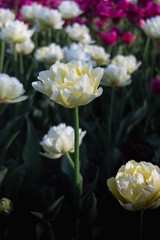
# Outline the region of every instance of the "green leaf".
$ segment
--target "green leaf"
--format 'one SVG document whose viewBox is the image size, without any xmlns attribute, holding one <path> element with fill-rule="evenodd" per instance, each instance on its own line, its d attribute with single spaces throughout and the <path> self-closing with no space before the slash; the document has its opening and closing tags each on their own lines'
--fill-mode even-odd
<svg viewBox="0 0 160 240">
<path fill-rule="evenodd" d="M 39 176 L 41 168 L 40 153 L 40 147 L 39 140 L 38 140 L 34 126 L 32 122 L 28 117 L 27 120 L 27 138 L 23 151 L 23 155 L 24 161 L 30 173 L 32 178 L 34 179 Z"/>
<path fill-rule="evenodd" d="M 99 168 L 97 168 L 96 174 L 94 180 L 90 186 L 90 187 L 85 195 L 84 194 L 83 201 L 85 201 L 90 198 L 94 191 L 95 190 L 99 175 Z"/>
<path fill-rule="evenodd" d="M 32 214 L 42 220 L 43 220 L 44 217 L 42 213 L 38 212 L 31 211 L 31 215 Z"/>
<path fill-rule="evenodd" d="M 48 213 L 52 211 L 63 202 L 64 196 L 61 196 L 61 197 L 56 200 L 56 201 L 51 204 L 47 210 Z"/>
<path fill-rule="evenodd" d="M 147 113 L 147 105 L 146 100 L 141 108 L 140 108 L 135 111 L 135 110 L 127 115 L 124 119 L 122 119 L 120 124 L 119 129 L 115 137 L 114 144 L 113 142 L 114 148 L 120 142 L 124 141 L 126 137 L 130 132 L 136 124 L 140 123 L 140 121 L 144 118 Z"/>
<path fill-rule="evenodd" d="M 59 212 L 63 203 L 64 197 L 65 196 L 61 196 L 61 197 L 56 200 L 56 201 L 52 203 L 44 214 L 44 215 L 48 222 L 49 221 L 53 221 L 51 220 L 55 219 Z"/>
<path fill-rule="evenodd" d="M 20 132 L 21 131 L 18 131 L 16 132 L 12 135 L 10 137 L 6 143 L 3 147 L 1 151 L 0 158 L 0 166 L 1 166 L 4 160 L 5 156 L 6 153 L 8 149 L 11 145 L 14 140 Z"/>
<path fill-rule="evenodd" d="M 8 171 L 5 181 L 5 190 L 7 195 L 12 197 L 16 198 L 18 192 L 21 186 L 22 186 L 23 178 L 25 170 L 25 166 L 23 165 L 19 165 L 19 163 L 17 162 L 13 163 L 9 170 Z"/>
<path fill-rule="evenodd" d="M 6 167 L 2 166 L 1 165 L 0 172 L 0 186 L 5 176 L 8 171 L 8 169 Z"/>
<path fill-rule="evenodd" d="M 14 129 L 14 132 L 17 127 L 18 126 L 19 128 L 20 123 L 22 119 L 23 118 L 17 117 L 14 119 L 13 118 L 11 122 L 10 120 L 0 132 L 0 147 L 5 143 L 7 138 L 8 138 L 9 135 L 11 135 L 11 130 Z"/>
</svg>

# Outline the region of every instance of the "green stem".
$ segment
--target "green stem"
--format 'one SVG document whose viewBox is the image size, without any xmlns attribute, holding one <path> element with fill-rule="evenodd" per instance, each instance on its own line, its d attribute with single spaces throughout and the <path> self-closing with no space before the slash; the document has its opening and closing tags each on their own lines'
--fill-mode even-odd
<svg viewBox="0 0 160 240">
<path fill-rule="evenodd" d="M 151 75 L 150 81 L 152 81 L 154 75 L 155 67 L 156 58 L 157 48 L 157 42 L 154 38 L 152 41 L 153 45 L 152 60 Z"/>
<path fill-rule="evenodd" d="M 143 63 L 144 69 L 148 63 L 148 51 L 150 43 L 150 39 L 148 36 L 147 38 L 144 51 L 143 58 Z"/>
<path fill-rule="evenodd" d="M 0 61 L 0 73 L 4 72 L 3 71 L 4 55 L 5 49 L 5 41 L 1 40 L 1 48 Z"/>
<path fill-rule="evenodd" d="M 75 146 L 74 144 L 75 150 L 75 160 L 74 175 L 74 179 L 75 189 L 74 187 L 75 193 L 75 240 L 78 240 L 79 238 L 79 215 L 80 201 L 79 196 L 80 198 L 80 183 L 79 174 L 80 170 L 79 163 L 79 118 L 78 107 L 75 107 L 74 110 L 74 123 L 75 141 Z"/>
<path fill-rule="evenodd" d="M 23 59 L 23 54 L 21 54 L 19 55 L 19 59 L 20 63 L 19 61 L 20 65 L 20 74 L 23 80 L 24 72 Z"/>
<path fill-rule="evenodd" d="M 15 43 L 13 47 L 14 49 L 14 72 L 16 78 L 17 76 L 17 56 L 16 45 Z"/>
<path fill-rule="evenodd" d="M 48 45 L 51 44 L 52 40 L 52 29 L 50 28 L 49 27 L 47 31 L 48 39 Z"/>
<path fill-rule="evenodd" d="M 33 36 L 35 47 L 35 52 L 37 50 L 38 46 L 38 32 L 34 32 L 34 36 Z"/>
<path fill-rule="evenodd" d="M 66 155 L 72 168 L 74 169 L 74 163 L 69 153 L 67 151 Z"/>
<path fill-rule="evenodd" d="M 124 105 L 125 100 L 124 102 L 125 98 L 125 87 L 122 87 L 122 92 L 120 106 L 120 118 L 119 122 L 121 122 L 122 117 L 124 109 L 124 107 L 125 103 Z"/>
<path fill-rule="evenodd" d="M 115 85 L 112 85 L 111 90 L 111 94 L 110 107 L 109 112 L 110 110 L 108 120 L 108 141 L 109 139 L 108 144 L 110 145 L 112 130 L 112 122 L 113 108 L 114 103 L 115 89 Z"/>
<path fill-rule="evenodd" d="M 139 236 L 139 240 L 142 240 L 142 234 L 143 230 L 142 232 L 143 228 L 143 221 L 144 209 L 141 209 L 140 212 L 140 227 Z"/>
</svg>

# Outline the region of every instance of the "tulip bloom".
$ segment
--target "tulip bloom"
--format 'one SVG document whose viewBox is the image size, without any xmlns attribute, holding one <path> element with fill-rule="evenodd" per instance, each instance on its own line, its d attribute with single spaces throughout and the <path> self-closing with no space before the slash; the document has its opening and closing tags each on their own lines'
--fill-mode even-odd
<svg viewBox="0 0 160 240">
<path fill-rule="evenodd" d="M 138 163 L 134 160 L 129 160 L 126 164 L 121 166 L 118 171 L 115 177 L 112 177 L 107 180 L 107 184 L 109 189 L 114 196 L 118 200 L 122 207 L 123 207 L 127 210 L 136 211 L 134 210 L 149 209 L 154 209 L 160 206 L 160 168 L 157 166 L 149 162 L 142 161 Z"/>
<path fill-rule="evenodd" d="M 154 78 L 153 78 L 151 86 L 152 90 L 152 92 L 156 93 L 160 93 L 160 79 L 156 77 Z"/>
<path fill-rule="evenodd" d="M 3 73 L 4 74 L 0 74 L 0 103 L 14 103 L 22 101 L 26 99 L 28 97 L 22 94 L 25 92 L 22 85 L 17 78 L 8 76 L 7 74 Z"/>
<path fill-rule="evenodd" d="M 129 32 L 125 32 L 122 37 L 123 40 L 125 44 L 129 46 L 134 44 L 135 42 L 136 36 Z"/>
<path fill-rule="evenodd" d="M 102 79 L 101 84 L 103 86 L 113 86 L 120 87 L 128 85 L 131 83 L 131 77 L 127 72 L 127 68 L 126 68 L 122 66 L 118 66 L 111 64 L 104 68 L 104 75 Z"/>
<path fill-rule="evenodd" d="M 45 134 L 41 142 L 40 143 L 45 151 L 45 153 L 40 153 L 44 156 L 53 159 L 57 159 L 61 157 L 63 155 L 70 152 L 74 152 L 74 128 L 70 127 L 72 126 L 67 126 L 63 123 L 56 126 L 54 126 L 50 128 L 47 134 Z M 86 133 L 86 131 L 82 131 L 82 129 L 79 129 L 79 146 L 82 142 L 82 140 Z"/>
<path fill-rule="evenodd" d="M 38 78 L 40 81 L 31 83 L 36 90 L 41 92 L 46 95 L 52 100 L 61 105 L 67 108 L 73 108 L 77 106 L 85 105 L 101 95 L 103 91 L 101 87 L 97 88 L 103 75 L 103 69 L 99 67 L 93 69 L 92 65 L 91 63 L 87 63 L 83 61 L 72 61 L 66 64 L 58 62 L 51 66 L 50 70 L 40 72 Z"/>
<path fill-rule="evenodd" d="M 0 34 L 0 38 L 8 43 L 14 44 L 17 43 L 21 43 L 27 41 L 29 39 L 30 39 L 34 32 L 33 30 L 29 30 L 27 25 L 22 22 L 18 20 L 14 20 L 16 21 L 9 22 L 8 21 L 4 27 L 2 27 Z"/>
</svg>

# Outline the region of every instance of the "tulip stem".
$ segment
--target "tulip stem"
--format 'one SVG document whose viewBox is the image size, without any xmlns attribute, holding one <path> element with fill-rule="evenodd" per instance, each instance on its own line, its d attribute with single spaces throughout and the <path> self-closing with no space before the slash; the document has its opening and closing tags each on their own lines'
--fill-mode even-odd
<svg viewBox="0 0 160 240">
<path fill-rule="evenodd" d="M 66 155 L 72 168 L 74 169 L 74 163 L 69 153 L 67 151 Z"/>
<path fill-rule="evenodd" d="M 147 37 L 144 51 L 143 58 L 143 62 L 144 70 L 147 65 L 148 63 L 148 51 L 150 43 L 150 39 L 151 38 Z"/>
<path fill-rule="evenodd" d="M 4 72 L 3 71 L 4 55 L 5 49 L 5 41 L 1 40 L 1 48 L 0 61 L 0 73 Z"/>
<path fill-rule="evenodd" d="M 24 72 L 23 59 L 23 54 L 20 54 L 19 57 L 20 69 L 20 73 L 23 80 Z"/>
<path fill-rule="evenodd" d="M 75 194 L 75 240 L 78 240 L 79 238 L 79 213 L 80 203 L 79 199 L 80 195 L 80 187 L 79 170 L 79 116 L 78 107 L 75 107 L 74 110 L 74 124 L 75 144 L 74 143 L 75 151 L 75 155 L 74 172 L 74 178 L 75 190 L 74 188 Z"/>
<path fill-rule="evenodd" d="M 111 141 L 112 127 L 112 123 L 113 109 L 114 102 L 115 90 L 115 85 L 112 85 L 111 90 L 111 94 L 110 105 L 108 121 L 108 138 L 109 142 L 108 140 L 108 144 L 109 146 Z"/>
<path fill-rule="evenodd" d="M 140 212 L 140 227 L 139 236 L 139 240 L 142 240 L 142 234 L 143 230 L 142 232 L 143 226 L 143 221 L 144 209 L 141 209 Z"/>
<path fill-rule="evenodd" d="M 17 76 L 17 57 L 16 44 L 14 44 L 14 72 L 16 78 Z"/>
</svg>

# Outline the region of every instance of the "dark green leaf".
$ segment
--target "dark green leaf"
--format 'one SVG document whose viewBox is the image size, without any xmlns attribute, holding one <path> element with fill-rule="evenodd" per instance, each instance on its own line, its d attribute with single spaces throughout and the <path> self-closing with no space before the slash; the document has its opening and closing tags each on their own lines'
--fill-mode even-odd
<svg viewBox="0 0 160 240">
<path fill-rule="evenodd" d="M 37 178 L 35 177 L 39 176 L 41 167 L 40 154 L 40 146 L 39 142 L 34 126 L 32 122 L 28 117 L 27 120 L 27 138 L 23 151 L 23 157 L 26 165 L 32 177 L 33 178 Z"/>
</svg>

